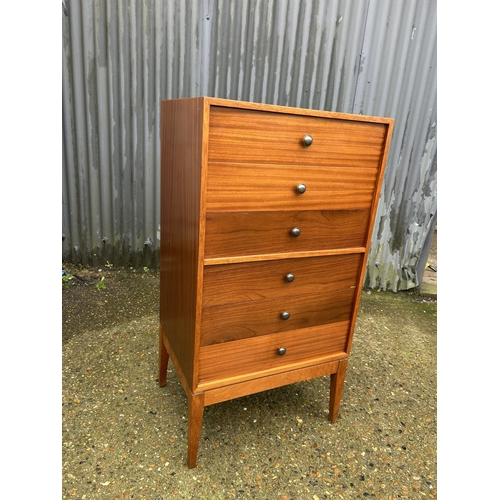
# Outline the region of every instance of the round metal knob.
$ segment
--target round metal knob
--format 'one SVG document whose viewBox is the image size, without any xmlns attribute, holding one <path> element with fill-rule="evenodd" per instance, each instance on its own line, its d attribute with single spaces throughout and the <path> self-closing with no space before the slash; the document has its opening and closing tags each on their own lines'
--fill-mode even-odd
<svg viewBox="0 0 500 500">
<path fill-rule="evenodd" d="M 313 139 L 312 136 L 308 135 L 305 135 L 303 138 L 303 143 L 305 146 L 309 146 L 313 143 Z"/>
<path fill-rule="evenodd" d="M 286 275 L 285 280 L 290 283 L 291 282 L 293 282 L 295 278 L 294 274 L 290 273 Z"/>
<path fill-rule="evenodd" d="M 281 314 L 281 319 L 284 320 L 288 320 L 290 316 L 290 313 L 286 311 Z"/>
<path fill-rule="evenodd" d="M 299 184 L 296 189 L 298 194 L 303 194 L 306 190 L 306 185 L 304 184 Z"/>
<path fill-rule="evenodd" d="M 277 352 L 279 354 L 277 355 L 283 356 L 286 352 L 286 348 L 282 347 L 280 347 Z"/>
<path fill-rule="evenodd" d="M 299 228 L 297 227 L 296 227 L 292 229 L 291 234 L 293 237 L 297 237 L 299 236 L 301 232 Z"/>
</svg>

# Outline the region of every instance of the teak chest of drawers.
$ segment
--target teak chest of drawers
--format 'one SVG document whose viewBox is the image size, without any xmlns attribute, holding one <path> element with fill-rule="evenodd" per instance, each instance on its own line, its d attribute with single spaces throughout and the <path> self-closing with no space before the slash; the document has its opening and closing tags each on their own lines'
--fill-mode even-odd
<svg viewBox="0 0 500 500">
<path fill-rule="evenodd" d="M 165 386 L 168 360 L 172 361 L 188 399 L 188 467 L 195 467 L 205 406 L 303 380 L 330 375 L 329 419 L 334 422 L 337 418 L 367 257 L 393 125 L 393 119 L 335 113 L 202 97 L 161 101 L 161 206 L 159 386 Z"/>
</svg>

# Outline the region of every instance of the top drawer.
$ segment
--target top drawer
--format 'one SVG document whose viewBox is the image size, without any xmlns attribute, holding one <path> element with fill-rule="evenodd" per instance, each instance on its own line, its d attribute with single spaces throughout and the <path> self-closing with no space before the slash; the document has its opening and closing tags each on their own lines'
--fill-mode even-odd
<svg viewBox="0 0 500 500">
<path fill-rule="evenodd" d="M 326 118 L 213 106 L 210 110 L 210 125 L 208 155 L 209 162 L 245 162 L 287 164 L 303 164 L 333 166 L 366 167 L 379 167 L 382 158 L 387 128 L 387 124 Z M 312 136 L 312 145 L 305 146 L 302 139 L 307 135 Z"/>
</svg>

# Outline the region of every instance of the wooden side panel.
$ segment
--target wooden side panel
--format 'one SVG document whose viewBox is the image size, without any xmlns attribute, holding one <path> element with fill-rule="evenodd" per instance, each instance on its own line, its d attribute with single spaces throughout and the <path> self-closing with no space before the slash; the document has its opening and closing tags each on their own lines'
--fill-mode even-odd
<svg viewBox="0 0 500 500">
<path fill-rule="evenodd" d="M 324 210 L 322 211 L 234 212 L 223 212 L 207 213 L 206 224 L 205 258 L 237 256 L 326 250 L 340 248 L 365 247 L 368 229 L 369 210 L 346 210 L 332 211 Z M 297 226 L 301 231 L 299 237 L 292 237 L 291 230 Z"/>
<path fill-rule="evenodd" d="M 213 106 L 211 116 L 211 127 L 209 147 L 209 161 L 234 162 L 251 162 L 271 164 L 293 164 L 297 165 L 310 164 L 331 166 L 368 167 L 378 167 L 383 153 L 383 142 L 386 128 L 383 124 L 341 120 L 334 118 L 326 118 L 310 116 L 297 116 L 286 112 L 286 107 L 281 113 L 230 108 Z M 303 138 L 306 134 L 311 135 L 313 139 L 312 145 L 304 147 Z"/>
<path fill-rule="evenodd" d="M 208 168 L 209 175 L 207 185 L 207 212 L 223 211 L 270 210 L 335 210 L 370 209 L 376 185 L 378 169 L 373 167 L 362 167 L 358 168 L 342 167 L 309 166 L 271 165 L 248 163 L 243 164 L 217 163 L 211 162 Z M 300 195 L 297 192 L 297 184 L 305 184 L 307 189 L 305 193 Z"/>
<path fill-rule="evenodd" d="M 190 387 L 194 386 L 193 377 L 198 283 L 199 279 L 200 203 L 203 122 L 203 99 L 161 101 L 161 239 L 160 262 L 160 322 L 169 344 Z"/>
<path fill-rule="evenodd" d="M 304 367 L 345 357 L 345 347 L 349 323 L 348 321 L 257 337 L 233 342 L 229 342 L 200 348 L 200 390 L 203 385 L 208 388 L 208 383 L 213 382 L 215 386 L 222 386 L 276 373 Z M 278 349 L 282 347 L 286 348 L 286 353 L 282 356 L 278 355 Z"/>
<path fill-rule="evenodd" d="M 210 266 L 206 266 L 204 272 L 203 295 L 203 307 L 213 306 L 247 301 L 296 295 L 314 295 L 326 292 L 347 289 L 356 285 L 359 269 L 363 258 L 362 254 L 296 258 L 279 260 Z M 293 281 L 289 282 L 284 278 L 289 274 L 293 274 Z"/>
</svg>

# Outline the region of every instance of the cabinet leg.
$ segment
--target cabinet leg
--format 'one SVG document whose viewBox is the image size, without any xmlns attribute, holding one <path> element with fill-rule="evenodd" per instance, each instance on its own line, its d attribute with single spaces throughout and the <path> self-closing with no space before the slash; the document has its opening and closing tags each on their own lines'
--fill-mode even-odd
<svg viewBox="0 0 500 500">
<path fill-rule="evenodd" d="M 163 341 L 163 331 L 160 325 L 159 332 L 159 369 L 158 376 L 159 386 L 162 387 L 166 385 L 167 370 L 169 358 L 169 355 Z"/>
<path fill-rule="evenodd" d="M 345 377 L 347 366 L 348 359 L 344 359 L 339 362 L 337 373 L 331 374 L 330 379 L 330 391 L 329 414 L 329 420 L 332 422 L 336 422 L 340 406 L 341 399 Z"/>
<path fill-rule="evenodd" d="M 192 394 L 188 395 L 188 458 L 187 462 L 190 469 L 196 467 L 196 463 L 203 418 L 204 408 L 204 393 Z"/>
</svg>

